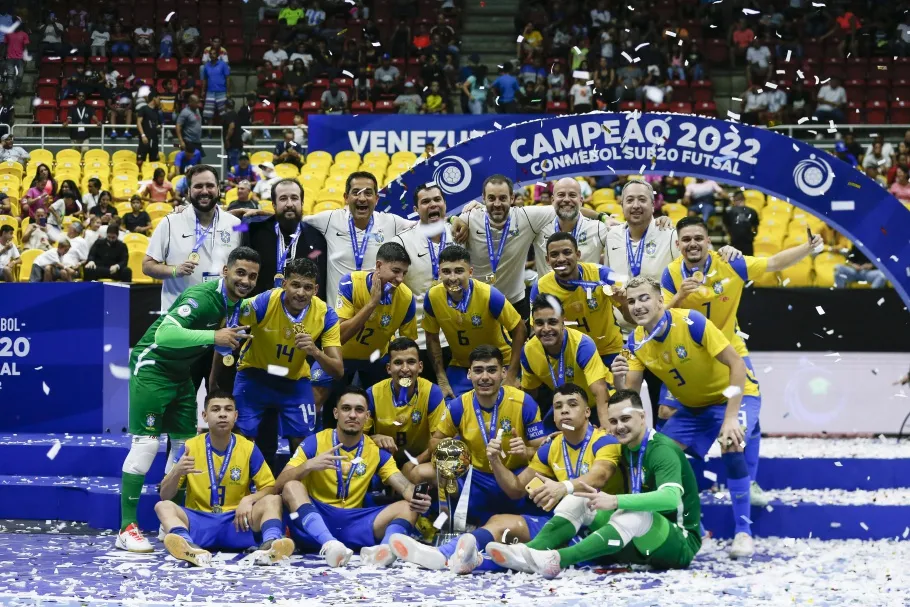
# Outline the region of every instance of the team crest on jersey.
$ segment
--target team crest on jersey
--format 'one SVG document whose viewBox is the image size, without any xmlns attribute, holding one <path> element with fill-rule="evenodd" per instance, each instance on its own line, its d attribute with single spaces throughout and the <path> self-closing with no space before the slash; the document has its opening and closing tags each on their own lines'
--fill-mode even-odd
<svg viewBox="0 0 910 607">
<path fill-rule="evenodd" d="M 184 304 L 177 309 L 177 313 L 180 317 L 185 318 L 189 317 L 192 312 L 192 308 L 188 305 Z"/>
<path fill-rule="evenodd" d="M 241 479 L 242 472 L 240 467 L 232 467 L 230 470 L 230 479 L 235 482 L 239 482 Z"/>
<path fill-rule="evenodd" d="M 153 414 L 148 414 L 145 419 L 146 427 L 149 428 L 153 428 L 156 424 L 156 416 Z"/>
<path fill-rule="evenodd" d="M 343 300 L 341 296 L 336 297 L 336 303 L 335 305 L 336 309 L 341 309 L 343 306 Z"/>
<path fill-rule="evenodd" d="M 480 327 L 482 324 L 482 319 L 480 315 L 474 314 L 476 315 L 472 315 L 471 320 L 473 326 L 476 327 Z"/>
<path fill-rule="evenodd" d="M 589 465 L 585 462 L 583 462 L 581 466 L 579 471 L 580 475 L 584 475 L 588 473 L 589 471 Z"/>
<path fill-rule="evenodd" d="M 653 241 L 649 241 L 645 247 L 645 253 L 650 256 L 655 256 L 657 249 L 657 244 Z"/>
<path fill-rule="evenodd" d="M 360 461 L 354 467 L 354 475 L 359 477 L 365 475 L 367 470 L 366 462 Z"/>
<path fill-rule="evenodd" d="M 587 305 L 590 310 L 594 311 L 598 309 L 599 305 L 596 299 L 592 297 L 592 298 L 587 299 Z"/>
<path fill-rule="evenodd" d="M 380 232 L 374 232 L 370 234 L 372 238 L 376 240 L 376 242 L 380 243 L 380 244 L 384 242 L 384 235 Z"/>
<path fill-rule="evenodd" d="M 587 234 L 586 230 L 577 235 L 577 244 L 580 245 L 586 244 L 587 238 Z"/>
<path fill-rule="evenodd" d="M 715 293 L 716 294 L 720 295 L 724 290 L 723 285 L 721 281 L 718 281 L 713 283 L 713 289 Z"/>
<path fill-rule="evenodd" d="M 675 351 L 677 355 L 680 359 L 684 359 L 687 358 L 688 354 L 687 350 L 684 346 L 680 345 L 681 346 L 676 346 Z"/>
<path fill-rule="evenodd" d="M 501 427 L 504 433 L 511 433 L 513 429 L 512 423 L 509 418 L 504 418 L 501 423 L 500 427 Z"/>
<path fill-rule="evenodd" d="M 380 325 L 383 327 L 388 327 L 390 324 L 392 319 L 390 314 L 383 314 L 381 317 L 380 321 Z"/>
<path fill-rule="evenodd" d="M 241 309 L 241 315 L 247 315 L 251 312 L 251 308 L 249 304 L 244 304 Z"/>
<path fill-rule="evenodd" d="M 221 242 L 224 244 L 230 244 L 231 236 L 230 232 L 227 230 L 223 230 L 219 231 Z"/>
<path fill-rule="evenodd" d="M 321 368 L 317 367 L 315 368 L 311 368 L 311 380 L 319 380 L 322 376 L 324 372 L 323 372 Z"/>
<path fill-rule="evenodd" d="M 568 367 L 566 370 L 566 378 L 572 380 L 570 379 L 574 379 L 574 371 L 575 373 L 574 367 Z"/>
<path fill-rule="evenodd" d="M 195 299 L 191 298 L 188 298 L 187 301 L 188 304 L 194 308 L 198 308 L 198 304 Z"/>
<path fill-rule="evenodd" d="M 418 424 L 420 423 L 422 419 L 422 415 L 420 411 L 418 410 L 414 410 L 411 416 L 411 420 L 413 424 Z"/>
</svg>

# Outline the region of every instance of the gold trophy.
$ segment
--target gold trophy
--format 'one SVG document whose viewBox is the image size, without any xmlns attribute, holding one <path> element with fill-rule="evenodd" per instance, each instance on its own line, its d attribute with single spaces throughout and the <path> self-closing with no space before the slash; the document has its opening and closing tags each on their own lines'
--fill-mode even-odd
<svg viewBox="0 0 910 607">
<path fill-rule="evenodd" d="M 459 492 L 457 479 L 465 475 L 471 464 L 471 457 L 466 443 L 458 439 L 448 438 L 441 441 L 437 446 L 433 455 L 433 461 L 436 466 L 440 516 L 444 511 L 447 516 L 446 520 L 436 536 L 435 544 L 439 546 L 460 534 L 454 530 L 454 522 L 455 508 L 459 500 Z"/>
</svg>

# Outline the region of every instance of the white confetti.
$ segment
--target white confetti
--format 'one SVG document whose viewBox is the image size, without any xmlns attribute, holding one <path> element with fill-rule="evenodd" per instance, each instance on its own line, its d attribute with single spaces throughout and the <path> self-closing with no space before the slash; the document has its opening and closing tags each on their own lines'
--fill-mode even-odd
<svg viewBox="0 0 910 607">
<path fill-rule="evenodd" d="M 769 513 L 774 511 L 774 508 L 770 504 L 765 507 L 766 511 L 769 512 Z"/>
<path fill-rule="evenodd" d="M 733 398 L 738 395 L 742 393 L 741 387 L 731 385 L 724 389 L 722 393 L 727 399 Z"/>
<path fill-rule="evenodd" d="M 841 523 L 837 522 L 831 522 L 830 525 L 833 528 L 837 528 L 841 527 Z"/>
<path fill-rule="evenodd" d="M 269 364 L 267 368 L 267 372 L 272 375 L 280 377 L 284 377 L 288 375 L 289 371 L 287 367 L 276 365 Z"/>
<path fill-rule="evenodd" d="M 62 446 L 59 440 L 55 440 L 53 444 L 49 450 L 46 455 L 48 459 L 52 460 L 56 457 L 60 450 Z"/>
<path fill-rule="evenodd" d="M 910 533 L 910 527 L 906 527 L 902 535 L 902 537 L 906 539 Z"/>
<path fill-rule="evenodd" d="M 748 15 L 753 15 L 760 14 L 760 11 L 752 9 L 747 8 L 743 8 L 742 10 L 743 14 Z"/>
<path fill-rule="evenodd" d="M 665 35 L 672 37 L 677 37 L 677 34 L 674 32 L 667 30 L 666 32 L 665 30 Z"/>
<path fill-rule="evenodd" d="M 507 542 L 507 537 L 510 530 L 509 528 L 506 528 L 503 533 L 501 539 L 501 543 L 506 544 Z"/>
<path fill-rule="evenodd" d="M 519 43 L 523 42 L 524 39 L 523 35 L 519 35 L 517 38 L 516 42 Z"/>
<path fill-rule="evenodd" d="M 607 542 L 609 546 L 621 546 L 622 542 L 619 540 L 613 539 L 611 539 Z"/>
<path fill-rule="evenodd" d="M 863 522 L 859 522 L 860 526 L 866 531 L 870 530 L 869 529 L 868 525 Z"/>
<path fill-rule="evenodd" d="M 404 453 L 407 458 L 411 463 L 415 465 L 419 465 L 419 461 L 412 455 L 406 450 L 404 450 Z"/>
<path fill-rule="evenodd" d="M 851 211 L 855 210 L 855 201 L 852 200 L 848 201 L 839 201 L 831 200 L 831 211 Z"/>
<path fill-rule="evenodd" d="M 746 333 L 740 330 L 736 330 L 736 334 L 740 337 L 745 340 L 748 340 L 750 336 Z"/>
<path fill-rule="evenodd" d="M 289 518 L 292 520 L 296 520 L 299 518 L 299 514 L 296 512 L 292 512 L 289 514 Z"/>
<path fill-rule="evenodd" d="M 112 345 L 110 344 L 106 344 L 105 346 L 104 344 L 103 351 L 106 353 L 111 351 L 112 347 Z"/>
<path fill-rule="evenodd" d="M 754 522 L 745 515 L 741 515 L 740 518 L 750 525 Z"/>
<path fill-rule="evenodd" d="M 817 313 L 820 315 L 824 315 L 825 313 L 823 308 L 821 307 L 823 306 L 816 306 Z"/>
<path fill-rule="evenodd" d="M 165 22 L 169 22 L 171 18 L 175 15 L 175 12 L 173 11 L 166 16 Z"/>
<path fill-rule="evenodd" d="M 49 395 L 50 391 L 50 389 L 46 383 L 44 382 L 42 382 L 42 387 L 45 394 L 45 395 Z"/>
<path fill-rule="evenodd" d="M 838 461 L 835 461 L 834 464 L 837 467 L 841 467 L 843 466 L 842 462 Z"/>
<path fill-rule="evenodd" d="M 447 512 L 440 512 L 434 521 L 433 525 L 437 530 L 441 530 L 442 527 L 445 523 L 448 518 Z"/>
<path fill-rule="evenodd" d="M 740 114 L 728 110 L 727 114 L 729 118 L 733 119 L 734 120 L 739 120 L 740 118 Z"/>
<path fill-rule="evenodd" d="M 880 306 L 885 302 L 885 298 L 881 298 L 877 301 L 877 305 Z"/>
<path fill-rule="evenodd" d="M 716 482 L 718 478 L 716 473 L 709 470 L 704 470 L 703 475 L 706 478 L 713 482 Z"/>
<path fill-rule="evenodd" d="M 791 55 L 792 51 L 788 49 L 785 60 L 786 62 L 790 62 L 791 58 Z"/>
<path fill-rule="evenodd" d="M 122 380 L 129 380 L 131 373 L 128 367 L 116 365 L 110 362 L 109 369 L 111 374 L 114 378 Z"/>
<path fill-rule="evenodd" d="M 762 370 L 765 373 L 769 373 L 772 371 L 773 367 L 772 366 L 768 366 Z"/>
<path fill-rule="evenodd" d="M 370 355 L 369 359 L 371 363 L 377 361 L 382 355 L 379 349 L 375 349 Z"/>
</svg>

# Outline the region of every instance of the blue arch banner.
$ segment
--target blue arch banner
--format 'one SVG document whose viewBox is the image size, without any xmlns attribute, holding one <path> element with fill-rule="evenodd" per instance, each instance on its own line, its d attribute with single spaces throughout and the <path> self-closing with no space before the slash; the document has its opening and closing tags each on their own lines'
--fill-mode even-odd
<svg viewBox="0 0 910 607">
<path fill-rule="evenodd" d="M 480 196 L 483 179 L 497 172 L 521 184 L 531 184 L 567 176 L 621 174 L 694 176 L 759 190 L 806 210 L 848 236 L 887 276 L 906 302 L 910 303 L 910 211 L 882 187 L 861 172 L 810 145 L 764 129 L 720 120 L 679 114 L 599 113 L 553 117 L 517 123 L 467 140 L 421 162 L 387 186 L 380 195 L 379 209 L 407 216 L 413 212 L 413 198 L 408 194 L 422 183 L 436 183 L 445 194 L 450 213 Z"/>
</svg>

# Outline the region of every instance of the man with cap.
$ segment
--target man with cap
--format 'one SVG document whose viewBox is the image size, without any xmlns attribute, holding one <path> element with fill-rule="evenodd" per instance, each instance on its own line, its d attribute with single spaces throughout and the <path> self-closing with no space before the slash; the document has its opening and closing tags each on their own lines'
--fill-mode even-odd
<svg viewBox="0 0 910 607">
<path fill-rule="evenodd" d="M 14 145 L 14 138 L 11 133 L 7 133 L 0 137 L 0 162 L 13 161 L 18 162 L 25 167 L 29 157 L 28 153 L 24 148 Z"/>
<path fill-rule="evenodd" d="M 391 64 L 391 59 L 390 54 L 386 53 L 381 56 L 380 65 L 374 71 L 374 81 L 379 91 L 380 95 L 385 94 L 394 94 L 401 76 L 397 67 Z"/>
<path fill-rule="evenodd" d="M 423 103 L 423 99 L 417 91 L 412 81 L 407 81 L 404 85 L 404 89 L 403 93 L 397 96 L 393 103 L 398 109 L 398 113 L 405 114 L 418 114 Z"/>
<path fill-rule="evenodd" d="M 840 140 L 835 143 L 835 156 L 841 160 L 851 165 L 852 167 L 857 168 L 860 164 L 860 162 L 856 156 L 850 152 L 850 151 L 845 141 Z"/>
<path fill-rule="evenodd" d="M 282 178 L 276 174 L 274 163 L 270 162 L 263 162 L 257 166 L 260 170 L 260 179 L 256 183 L 253 190 L 254 195 L 260 200 L 267 200 L 271 199 L 272 189 L 273 184 Z"/>
<path fill-rule="evenodd" d="M 232 166 L 227 178 L 228 182 L 236 183 L 245 180 L 254 185 L 260 178 L 250 163 L 250 159 L 248 155 L 244 153 L 238 156 L 236 164 Z"/>
</svg>

